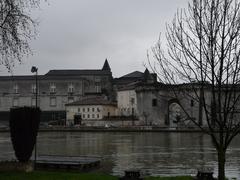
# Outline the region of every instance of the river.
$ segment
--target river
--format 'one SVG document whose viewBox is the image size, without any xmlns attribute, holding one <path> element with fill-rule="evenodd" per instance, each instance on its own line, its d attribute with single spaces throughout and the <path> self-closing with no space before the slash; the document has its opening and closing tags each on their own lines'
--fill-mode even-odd
<svg viewBox="0 0 240 180">
<path fill-rule="evenodd" d="M 38 137 L 37 150 L 38 154 L 79 156 L 78 155 L 100 156 L 103 158 L 101 171 L 107 172 L 116 175 L 123 175 L 124 170 L 135 168 L 139 168 L 144 174 L 148 174 L 154 176 L 196 175 L 198 169 L 202 167 L 214 168 L 214 175 L 217 176 L 217 160 L 216 152 L 212 145 L 210 137 L 199 133 L 162 133 L 158 132 L 150 133 L 146 133 L 100 132 L 48 132 L 41 132 Z M 234 139 L 227 152 L 226 175 L 229 177 L 234 177 L 240 180 L 240 135 Z M 0 160 L 7 160 L 15 158 L 10 139 L 9 133 L 0 133 Z"/>
</svg>

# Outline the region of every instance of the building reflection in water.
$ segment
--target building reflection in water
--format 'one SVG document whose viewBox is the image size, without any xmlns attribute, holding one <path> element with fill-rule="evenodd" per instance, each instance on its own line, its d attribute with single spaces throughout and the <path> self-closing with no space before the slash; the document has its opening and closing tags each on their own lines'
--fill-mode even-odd
<svg viewBox="0 0 240 180">
<path fill-rule="evenodd" d="M 38 154 L 80 156 L 80 155 L 99 156 L 103 158 L 101 170 L 116 175 L 123 175 L 123 170 L 134 168 L 138 168 L 147 173 L 153 175 L 162 175 L 166 176 L 171 175 L 195 175 L 198 168 L 205 167 L 214 167 L 216 175 L 217 166 L 216 159 L 216 154 L 209 137 L 200 133 L 116 133 L 110 133 L 66 132 L 43 132 L 38 135 Z M 233 142 L 227 154 L 227 163 L 226 167 L 228 176 L 233 177 L 240 178 L 240 135 Z M 9 135 L 8 133 L 1 133 L 0 140 L 0 158 L 3 159 L 7 157 L 11 160 L 14 156 Z"/>
</svg>

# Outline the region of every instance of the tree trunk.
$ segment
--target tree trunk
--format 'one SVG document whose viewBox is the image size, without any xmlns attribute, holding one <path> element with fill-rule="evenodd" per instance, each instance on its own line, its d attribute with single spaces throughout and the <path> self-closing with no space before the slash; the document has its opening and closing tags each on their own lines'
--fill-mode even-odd
<svg viewBox="0 0 240 180">
<path fill-rule="evenodd" d="M 221 148 L 222 149 L 218 149 L 218 180 L 225 180 L 225 158 L 226 154 L 225 150 Z"/>
</svg>

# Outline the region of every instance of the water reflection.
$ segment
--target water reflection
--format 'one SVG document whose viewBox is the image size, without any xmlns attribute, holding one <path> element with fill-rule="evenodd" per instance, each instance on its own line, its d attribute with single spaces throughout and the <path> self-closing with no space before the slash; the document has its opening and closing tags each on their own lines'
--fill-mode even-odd
<svg viewBox="0 0 240 180">
<path fill-rule="evenodd" d="M 55 132 L 53 133 L 40 133 L 38 139 L 38 154 L 47 154 L 70 155 L 74 156 L 81 155 L 91 155 L 103 157 L 103 167 L 101 170 L 109 172 L 115 175 L 121 175 L 125 169 L 135 168 L 139 168 L 152 175 L 195 175 L 198 168 L 203 167 L 214 167 L 216 175 L 217 166 L 215 149 L 212 147 L 210 138 L 206 135 L 198 133 L 91 133 L 84 133 L 76 132 L 72 133 L 68 132 Z M 232 144 L 227 154 L 226 174 L 230 177 L 240 178 L 240 137 L 238 136 Z M 0 159 L 9 159 L 14 158 L 14 156 L 10 140 L 8 133 L 1 133 L 0 140 Z"/>
</svg>

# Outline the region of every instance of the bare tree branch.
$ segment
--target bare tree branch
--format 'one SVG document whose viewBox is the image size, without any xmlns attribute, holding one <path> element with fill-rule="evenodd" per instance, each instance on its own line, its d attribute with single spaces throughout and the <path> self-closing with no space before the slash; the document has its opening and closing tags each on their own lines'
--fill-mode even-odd
<svg viewBox="0 0 240 180">
<path fill-rule="evenodd" d="M 16 61 L 21 62 L 24 55 L 27 55 L 31 54 L 31 49 L 28 42 L 36 37 L 36 30 L 37 22 L 31 18 L 30 14 L 32 9 L 39 7 L 40 0 L 0 0 L 0 64 L 5 66 L 10 72 Z"/>
<path fill-rule="evenodd" d="M 188 9 L 178 10 L 172 22 L 166 26 L 166 30 L 167 50 L 163 50 L 160 38 L 152 49 L 154 62 L 151 61 L 150 55 L 148 55 L 149 63 L 152 70 L 158 74 L 160 81 L 168 85 L 169 90 L 179 102 L 179 103 L 186 115 L 190 119 L 190 115 L 184 103 L 184 99 L 190 98 L 202 106 L 204 113 L 204 119 L 208 129 L 207 133 L 211 136 L 214 145 L 218 153 L 219 171 L 218 179 L 223 180 L 225 177 L 225 161 L 226 151 L 233 138 L 240 132 L 240 119 L 239 115 L 240 101 L 240 31 L 240 2 L 237 0 L 192 0 L 188 5 Z M 193 123 L 206 132 L 201 123 L 193 119 Z M 191 92 L 187 92 L 182 85 L 190 86 Z"/>
</svg>

